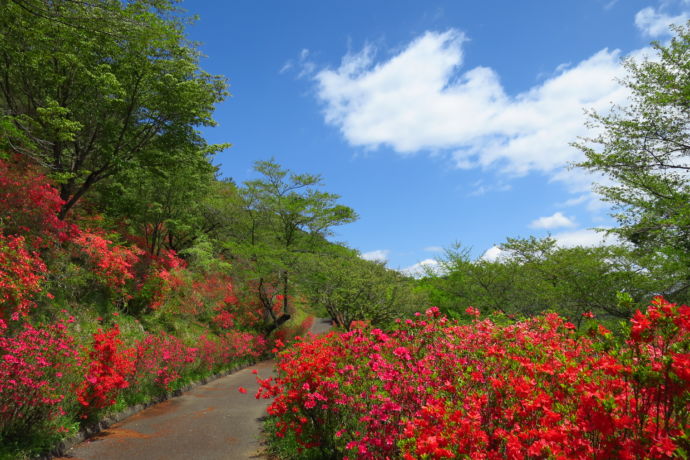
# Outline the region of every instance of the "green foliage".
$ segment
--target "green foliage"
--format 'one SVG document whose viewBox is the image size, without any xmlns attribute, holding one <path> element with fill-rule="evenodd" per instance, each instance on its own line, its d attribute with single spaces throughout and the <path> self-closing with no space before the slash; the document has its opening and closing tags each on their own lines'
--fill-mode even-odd
<svg viewBox="0 0 690 460">
<path fill-rule="evenodd" d="M 179 252 L 191 247 L 206 233 L 207 227 L 202 207 L 205 199 L 212 192 L 215 179 L 216 168 L 211 164 L 208 157 L 177 149 L 168 151 L 168 155 L 158 164 L 151 168 L 130 169 L 121 171 L 103 186 L 98 200 L 109 217 L 117 222 L 126 224 L 131 233 L 143 236 L 143 244 L 151 255 L 160 255 L 163 249 L 171 249 Z"/>
<path fill-rule="evenodd" d="M 263 177 L 245 183 L 239 192 L 235 202 L 239 205 L 241 228 L 239 241 L 227 245 L 236 255 L 250 261 L 252 273 L 248 273 L 256 285 L 257 293 L 265 312 L 266 319 L 270 330 L 290 318 L 289 299 L 292 294 L 292 275 L 299 277 L 300 267 L 305 256 L 317 253 L 329 246 L 325 239 L 332 227 L 351 222 L 357 218 L 356 213 L 350 208 L 336 203 L 340 196 L 318 190 L 323 183 L 318 175 L 292 173 L 272 160 L 256 162 L 255 169 Z M 278 292 L 282 297 L 282 311 L 277 314 L 274 310 L 274 300 Z"/>
<path fill-rule="evenodd" d="M 255 170 L 263 176 L 259 179 L 246 182 L 241 192 L 244 200 L 247 212 L 255 216 L 259 215 L 273 227 L 272 236 L 277 244 L 288 250 L 296 246 L 308 247 L 313 245 L 318 237 L 329 235 L 332 227 L 352 222 L 358 217 L 351 208 L 337 204 L 338 195 L 321 191 L 317 188 L 323 185 L 319 175 L 292 173 L 271 160 L 255 162 Z"/>
<path fill-rule="evenodd" d="M 690 114 L 687 109 L 690 92 L 690 24 L 675 28 L 676 36 L 667 44 L 653 43 L 656 57 L 637 61 L 630 58 L 624 62 L 627 73 L 624 83 L 631 93 L 629 105 L 614 108 L 607 114 L 591 113 L 589 126 L 598 134 L 573 144 L 584 152 L 587 159 L 576 166 L 601 174 L 612 180 L 612 184 L 598 186 L 597 191 L 614 206 L 615 214 L 620 226 L 610 231 L 635 245 L 641 255 L 658 254 L 663 256 L 669 272 L 682 272 L 682 283 L 673 290 L 687 289 L 690 275 L 690 185 L 688 178 L 690 147 L 688 136 L 690 132 Z"/>
<path fill-rule="evenodd" d="M 505 255 L 495 261 L 471 260 L 468 250 L 458 244 L 447 250 L 440 262 L 440 270 L 419 281 L 419 289 L 428 293 L 430 302 L 453 317 L 462 317 L 466 307 L 473 306 L 484 312 L 499 312 L 509 315 L 530 316 L 548 310 L 556 311 L 576 324 L 582 323 L 584 313 L 592 312 L 601 319 L 612 325 L 620 319 L 628 319 L 635 310 L 668 285 L 665 273 L 650 270 L 651 264 L 640 266 L 642 262 L 631 249 L 616 246 L 560 248 L 551 237 L 540 239 L 531 237 L 526 239 L 510 239 L 500 246 Z"/>
<path fill-rule="evenodd" d="M 166 163 L 172 152 L 191 161 L 204 156 L 206 144 L 194 127 L 214 124 L 211 115 L 215 104 L 226 96 L 226 85 L 223 78 L 206 73 L 198 67 L 199 51 L 183 37 L 184 21 L 169 0 L 139 0 L 128 2 L 101 0 L 91 2 L 5 1 L 0 11 L 0 53 L 3 57 L 3 65 L 0 69 L 0 106 L 15 126 L 37 148 L 23 151 L 60 176 L 60 193 L 65 202 L 61 217 L 95 185 L 123 171 L 156 168 Z"/>
<path fill-rule="evenodd" d="M 422 297 L 413 290 L 413 281 L 397 272 L 386 268 L 384 263 L 360 259 L 354 251 L 341 250 L 335 251 L 331 254 L 320 254 L 305 261 L 307 269 L 302 286 L 306 291 L 312 305 L 324 308 L 337 324 L 349 331 L 354 321 L 366 321 L 379 326 L 386 326 L 394 319 L 410 313 L 420 308 Z"/>
</svg>

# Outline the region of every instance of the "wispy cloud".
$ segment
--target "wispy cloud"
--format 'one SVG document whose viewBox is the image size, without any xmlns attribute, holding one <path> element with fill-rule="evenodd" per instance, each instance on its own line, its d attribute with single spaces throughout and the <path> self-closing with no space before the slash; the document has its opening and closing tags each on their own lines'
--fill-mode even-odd
<svg viewBox="0 0 690 460">
<path fill-rule="evenodd" d="M 513 188 L 511 185 L 502 181 L 497 182 L 492 184 L 487 184 L 482 180 L 478 180 L 473 185 L 473 190 L 467 196 L 481 196 L 491 192 L 500 192 L 509 191 Z"/>
<path fill-rule="evenodd" d="M 292 60 L 289 60 L 285 62 L 279 71 L 280 75 L 281 74 L 285 73 L 291 70 L 294 66 L 294 64 Z"/>
<path fill-rule="evenodd" d="M 317 69 L 316 63 L 311 60 L 311 51 L 305 48 L 301 50 L 297 58 L 287 60 L 283 65 L 279 71 L 280 75 L 286 73 L 293 71 L 296 73 L 296 78 L 303 78 L 312 76 Z"/>
<path fill-rule="evenodd" d="M 573 227 L 576 225 L 573 219 L 567 217 L 560 212 L 557 212 L 550 216 L 541 217 L 531 222 L 530 227 L 536 229 L 552 229 L 566 227 Z"/>
<path fill-rule="evenodd" d="M 378 249 L 380 250 L 375 250 L 367 252 L 361 254 L 361 258 L 366 260 L 383 262 L 387 262 L 390 251 L 385 249 Z"/>
<path fill-rule="evenodd" d="M 653 38 L 670 35 L 671 34 L 670 25 L 681 25 L 687 22 L 690 16 L 687 12 L 682 12 L 676 15 L 671 15 L 664 12 L 660 9 L 656 9 L 652 7 L 647 7 L 637 13 L 635 17 L 635 23 L 639 30 L 646 36 Z"/>
<path fill-rule="evenodd" d="M 574 231 L 558 233 L 552 236 L 560 247 L 568 247 L 583 246 L 587 247 L 594 246 L 599 246 L 605 244 L 612 244 L 618 242 L 617 239 L 611 236 L 607 236 L 605 233 L 596 231 L 591 229 L 583 229 Z"/>
<path fill-rule="evenodd" d="M 604 8 L 605 10 L 609 10 L 613 8 L 618 2 L 620 0 L 611 0 L 604 4 Z"/>
<path fill-rule="evenodd" d="M 577 206 L 578 205 L 586 202 L 591 197 L 587 194 L 583 194 L 576 197 L 572 198 L 560 203 L 558 203 L 558 206 L 565 207 Z"/>
</svg>

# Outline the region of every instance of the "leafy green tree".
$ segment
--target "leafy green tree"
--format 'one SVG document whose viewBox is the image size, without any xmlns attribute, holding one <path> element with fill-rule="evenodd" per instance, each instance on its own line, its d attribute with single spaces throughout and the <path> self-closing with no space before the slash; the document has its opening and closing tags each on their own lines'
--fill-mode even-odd
<svg viewBox="0 0 690 460">
<path fill-rule="evenodd" d="M 302 284 L 312 305 L 325 309 L 333 320 L 342 327 L 349 331 L 354 321 L 367 321 L 374 325 L 385 326 L 394 319 L 424 308 L 423 297 L 415 292 L 413 281 L 396 271 L 386 268 L 384 263 L 361 259 L 356 252 L 342 248 L 330 255 L 323 254 L 308 260 L 308 274 Z"/>
<path fill-rule="evenodd" d="M 581 321 L 584 313 L 591 312 L 612 323 L 629 318 L 634 309 L 649 301 L 652 295 L 659 294 L 666 281 L 657 270 L 649 270 L 653 261 L 647 260 L 644 267 L 638 257 L 627 248 L 614 246 L 559 248 L 553 238 L 525 238 L 510 238 L 500 246 L 505 255 L 496 261 L 472 260 L 467 250 L 458 245 L 447 250 L 445 256 L 439 260 L 440 270 L 419 281 L 421 289 L 429 294 L 430 300 L 450 316 L 460 316 L 469 305 L 486 312 L 501 312 L 508 315 L 530 316 L 548 310 L 556 311 L 577 323 Z M 630 301 L 619 302 L 622 294 Z"/>
<path fill-rule="evenodd" d="M 517 263 L 516 289 L 513 295 L 520 313 L 532 314 L 549 309 L 554 310 L 568 317 L 578 325 L 584 312 L 592 312 L 603 318 L 628 319 L 633 312 L 628 305 L 621 305 L 618 301 L 619 294 L 625 292 L 637 306 L 650 299 L 649 294 L 659 287 L 659 283 L 644 270 L 630 251 L 624 247 L 611 246 L 559 248 L 551 237 L 540 239 L 531 237 L 526 239 L 510 239 L 500 247 L 510 254 L 511 263 Z"/>
<path fill-rule="evenodd" d="M 65 203 L 60 214 L 62 218 L 94 186 L 124 170 L 159 167 L 172 152 L 194 158 L 204 156 L 207 145 L 194 127 L 215 123 L 211 117 L 214 107 L 226 94 L 226 84 L 222 77 L 210 75 L 199 68 L 199 52 L 184 36 L 184 21 L 171 0 L 91 1 L 5 0 L 0 7 L 0 106 L 4 127 L 8 120 L 28 137 L 36 148 L 23 150 L 49 169 L 60 183 L 60 194 Z"/>
<path fill-rule="evenodd" d="M 425 275 L 418 283 L 420 290 L 426 293 L 431 303 L 436 306 L 445 314 L 451 317 L 456 317 L 466 308 L 478 300 L 480 296 L 478 290 L 479 286 L 471 279 L 473 271 L 474 262 L 471 257 L 471 248 L 463 247 L 461 243 L 457 242 L 450 247 L 445 249 L 443 255 L 437 259 L 437 267 L 427 267 Z"/>
<path fill-rule="evenodd" d="M 211 232 L 215 224 L 207 217 L 205 204 L 217 187 L 214 187 L 216 169 L 205 156 L 180 155 L 171 150 L 164 166 L 148 169 L 132 168 L 121 171 L 100 188 L 99 201 L 102 208 L 110 218 L 127 225 L 132 234 L 141 236 L 142 245 L 153 255 L 159 255 L 162 249 L 171 249 L 179 253 L 195 244 L 197 239 Z"/>
<path fill-rule="evenodd" d="M 246 182 L 239 191 L 240 203 L 242 210 L 236 227 L 242 230 L 235 234 L 240 238 L 227 245 L 235 254 L 251 262 L 259 296 L 270 323 L 276 326 L 290 318 L 289 299 L 292 292 L 291 275 L 298 273 L 303 256 L 318 252 L 328 245 L 325 238 L 330 235 L 333 227 L 354 221 L 358 217 L 352 209 L 337 203 L 339 196 L 319 190 L 322 185 L 321 177 L 317 175 L 292 173 L 272 160 L 255 162 L 255 170 L 262 175 L 259 179 Z M 277 316 L 273 310 L 274 301 L 278 294 L 282 297 L 282 313 Z M 275 289 L 276 283 L 280 289 Z"/>
<path fill-rule="evenodd" d="M 675 37 L 667 44 L 654 43 L 655 58 L 636 61 L 630 58 L 624 62 L 628 74 L 623 82 L 630 92 L 629 104 L 622 107 L 615 106 L 606 114 L 591 113 L 590 126 L 597 132 L 594 136 L 575 143 L 586 155 L 586 160 L 576 165 L 612 179 L 612 184 L 600 185 L 595 189 L 612 205 L 620 226 L 609 231 L 636 245 L 641 255 L 660 253 L 673 265 L 684 272 L 684 281 L 679 285 L 669 286 L 669 290 L 677 293 L 690 286 L 690 170 L 690 72 L 690 24 L 675 28 Z"/>
</svg>

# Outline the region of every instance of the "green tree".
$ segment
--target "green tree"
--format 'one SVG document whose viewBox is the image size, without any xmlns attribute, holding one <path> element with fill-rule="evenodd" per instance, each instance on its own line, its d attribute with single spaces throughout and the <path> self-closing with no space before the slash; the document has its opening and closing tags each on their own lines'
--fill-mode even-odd
<svg viewBox="0 0 690 460">
<path fill-rule="evenodd" d="M 118 224 L 126 224 L 132 234 L 140 236 L 142 244 L 152 255 L 159 256 L 162 249 L 171 249 L 179 253 L 193 245 L 198 238 L 211 232 L 215 224 L 206 213 L 208 199 L 217 190 L 215 177 L 216 169 L 205 156 L 183 155 L 171 150 L 164 167 L 153 167 L 148 169 L 134 168 L 122 170 L 100 188 L 99 201 L 102 208 L 111 219 L 115 219 Z"/>
<path fill-rule="evenodd" d="M 206 73 L 199 68 L 199 52 L 184 36 L 184 20 L 175 8 L 172 0 L 92 1 L 4 0 L 0 8 L 0 106 L 5 127 L 8 119 L 31 140 L 36 148 L 25 151 L 51 170 L 60 184 L 60 194 L 65 203 L 60 214 L 62 218 L 95 185 L 123 170 L 161 166 L 171 151 L 196 158 L 204 155 L 206 144 L 194 127 L 214 124 L 211 117 L 214 107 L 227 94 L 224 78 Z"/>
<path fill-rule="evenodd" d="M 684 281 L 668 287 L 670 292 L 678 292 L 690 286 L 690 184 L 688 180 L 690 169 L 690 24 L 674 29 L 676 34 L 669 44 L 653 43 L 656 57 L 637 61 L 630 58 L 624 62 L 628 74 L 623 82 L 630 92 L 629 105 L 615 106 L 606 114 L 591 113 L 589 125 L 597 134 L 573 144 L 584 152 L 587 159 L 576 166 L 605 175 L 612 183 L 595 187 L 605 200 L 612 203 L 620 227 L 609 230 L 635 245 L 643 256 L 652 253 L 663 254 L 668 263 L 684 273 Z"/>
<path fill-rule="evenodd" d="M 337 203 L 339 196 L 319 190 L 322 185 L 321 177 L 317 175 L 292 173 L 272 160 L 255 162 L 255 170 L 262 175 L 259 179 L 247 181 L 239 191 L 241 199 L 242 213 L 239 224 L 243 229 L 240 240 L 230 244 L 235 253 L 252 262 L 259 297 L 270 322 L 274 327 L 290 318 L 289 299 L 291 292 L 291 274 L 298 273 L 303 256 L 315 253 L 327 246 L 326 237 L 330 235 L 333 227 L 354 221 L 358 217 L 352 209 Z M 276 317 L 273 306 L 278 291 L 282 297 L 282 314 Z M 276 292 L 275 284 L 281 286 Z"/>
<path fill-rule="evenodd" d="M 516 286 L 513 296 L 517 306 L 517 311 L 524 314 L 532 314 L 547 310 L 557 311 L 579 325 L 583 313 L 592 312 L 604 319 L 628 319 L 633 312 L 628 305 L 619 305 L 618 298 L 620 293 L 626 293 L 638 307 L 649 298 L 649 294 L 659 287 L 659 283 L 639 265 L 636 257 L 625 247 L 613 246 L 560 248 L 551 237 L 539 239 L 531 237 L 524 239 L 510 239 L 500 247 L 509 253 L 510 263 L 517 263 Z"/>
<path fill-rule="evenodd" d="M 666 281 L 660 272 L 648 270 L 655 261 L 647 260 L 642 266 L 640 259 L 627 248 L 617 246 L 560 248 L 553 238 L 510 238 L 500 246 L 505 253 L 496 261 L 472 260 L 467 250 L 458 245 L 448 249 L 439 262 L 440 270 L 421 280 L 420 288 L 429 293 L 430 301 L 451 316 L 460 316 L 468 306 L 474 306 L 484 312 L 501 312 L 508 315 L 530 316 L 548 310 L 556 311 L 578 324 L 582 319 L 582 314 L 590 311 L 610 323 L 629 318 L 635 307 L 639 307 L 664 286 Z M 631 302 L 618 302 L 623 293 Z"/>
<path fill-rule="evenodd" d="M 394 319 L 424 308 L 422 296 L 415 293 L 413 280 L 396 271 L 386 268 L 384 263 L 361 259 L 355 251 L 340 248 L 329 255 L 323 254 L 309 259 L 307 274 L 302 284 L 312 305 L 326 310 L 331 318 L 339 325 L 349 331 L 354 321 L 368 321 L 372 324 L 385 327 Z"/>
</svg>

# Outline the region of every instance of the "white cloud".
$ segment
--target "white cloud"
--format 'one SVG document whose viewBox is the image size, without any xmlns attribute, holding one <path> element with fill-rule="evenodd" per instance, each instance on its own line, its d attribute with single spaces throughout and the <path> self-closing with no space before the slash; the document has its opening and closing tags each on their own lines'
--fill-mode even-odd
<svg viewBox="0 0 690 460">
<path fill-rule="evenodd" d="M 289 71 L 290 70 L 294 67 L 292 60 L 289 60 L 285 62 L 279 71 L 280 74 L 282 74 Z"/>
<path fill-rule="evenodd" d="M 589 199 L 589 195 L 585 194 L 583 194 L 576 197 L 572 198 L 560 203 L 557 205 L 563 207 L 567 207 L 576 206 L 584 203 Z"/>
<path fill-rule="evenodd" d="M 563 172 L 568 163 L 582 159 L 582 152 L 568 145 L 578 137 L 592 134 L 585 126 L 584 108 L 604 112 L 614 103 L 623 104 L 629 92 L 615 80 L 623 76 L 619 51 L 604 49 L 583 61 L 569 66 L 559 66 L 547 80 L 515 96 L 507 95 L 497 73 L 488 67 L 475 67 L 461 72 L 465 34 L 451 28 L 444 32 L 426 32 L 388 60 L 375 63 L 373 46 L 367 44 L 361 52 L 346 55 L 337 69 L 323 69 L 313 76 L 318 84 L 318 97 L 324 105 L 325 121 L 338 128 L 350 145 L 371 148 L 387 145 L 403 156 L 424 151 L 432 153 L 448 152 L 458 168 L 494 167 L 511 177 L 537 171 L 548 174 L 552 179 L 566 183 L 573 193 L 582 193 L 582 182 L 585 177 L 588 189 L 592 179 L 584 173 Z M 491 189 L 482 183 L 471 194 L 480 195 Z M 500 184 L 496 190 L 509 189 L 508 185 Z"/>
<path fill-rule="evenodd" d="M 512 189 L 512 185 L 509 184 L 502 181 L 492 184 L 485 184 L 482 179 L 471 185 L 475 188 L 467 196 L 481 196 L 491 192 L 500 192 L 509 191 Z"/>
<path fill-rule="evenodd" d="M 390 251 L 388 250 L 374 250 L 361 254 L 361 258 L 366 260 L 383 262 L 387 262 Z"/>
<path fill-rule="evenodd" d="M 533 221 L 530 225 L 531 228 L 540 229 L 551 229 L 565 227 L 571 227 L 575 226 L 575 222 L 571 219 L 567 217 L 560 212 L 557 212 L 550 216 L 541 217 Z"/>
<path fill-rule="evenodd" d="M 612 244 L 617 242 L 615 238 L 611 237 L 607 237 L 605 233 L 589 229 L 583 229 L 574 231 L 558 233 L 552 236 L 560 247 L 591 246 L 597 246 L 605 244 Z"/>
<path fill-rule="evenodd" d="M 600 232 L 590 229 L 581 229 L 559 233 L 549 236 L 556 241 L 556 245 L 563 248 L 569 248 L 579 246 L 588 247 L 599 246 L 607 244 L 620 244 L 620 240 L 614 236 L 607 236 L 605 232 Z M 479 259 L 491 262 L 498 261 L 509 260 L 511 256 L 511 252 L 500 249 L 498 246 L 493 246 L 486 251 Z"/>
<path fill-rule="evenodd" d="M 604 9 L 607 10 L 609 10 L 615 6 L 618 1 L 619 0 L 611 0 L 604 5 Z"/>
<path fill-rule="evenodd" d="M 426 251 L 429 252 L 443 252 L 443 247 L 439 246 L 429 246 L 423 249 Z"/>
<path fill-rule="evenodd" d="M 493 246 L 484 252 L 480 259 L 485 260 L 490 262 L 494 262 L 500 259 L 504 255 L 506 251 L 501 250 L 498 246 Z"/>
<path fill-rule="evenodd" d="M 687 22 L 690 17 L 686 11 L 674 16 L 664 13 L 651 7 L 647 7 L 639 11 L 635 17 L 635 23 L 638 28 L 645 35 L 653 38 L 670 35 L 671 34 L 670 25 L 682 25 Z"/>
<path fill-rule="evenodd" d="M 425 275 L 430 271 L 436 271 L 439 267 L 439 262 L 433 259 L 426 259 L 413 265 L 399 271 L 408 276 L 416 277 L 420 277 Z"/>
<path fill-rule="evenodd" d="M 305 48 L 301 50 L 297 59 L 290 59 L 284 63 L 279 72 L 281 75 L 294 69 L 297 74 L 297 78 L 302 78 L 311 76 L 316 71 L 316 64 L 310 58 L 311 54 L 310 50 Z"/>
</svg>

